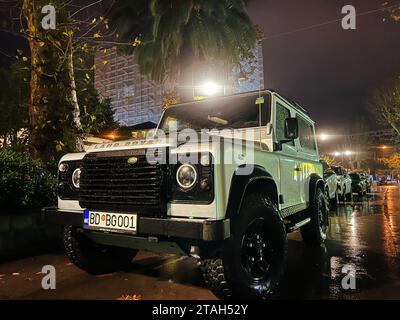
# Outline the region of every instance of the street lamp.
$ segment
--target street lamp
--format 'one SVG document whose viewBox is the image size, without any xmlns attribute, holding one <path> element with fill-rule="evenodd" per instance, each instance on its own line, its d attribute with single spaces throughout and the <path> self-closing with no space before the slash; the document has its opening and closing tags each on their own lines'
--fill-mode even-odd
<svg viewBox="0 0 400 320">
<path fill-rule="evenodd" d="M 203 95 L 208 96 L 212 96 L 216 94 L 219 90 L 221 86 L 218 85 L 213 82 L 209 81 L 200 86 L 200 89 Z"/>
<path fill-rule="evenodd" d="M 325 141 L 329 139 L 329 135 L 328 135 L 324 133 L 319 135 L 319 139 L 322 141 Z"/>
</svg>

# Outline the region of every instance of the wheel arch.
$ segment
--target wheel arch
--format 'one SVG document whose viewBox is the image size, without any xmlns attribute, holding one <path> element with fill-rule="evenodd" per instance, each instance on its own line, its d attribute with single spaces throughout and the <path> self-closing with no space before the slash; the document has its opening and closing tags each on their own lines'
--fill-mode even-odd
<svg viewBox="0 0 400 320">
<path fill-rule="evenodd" d="M 232 177 L 230 188 L 226 213 L 226 218 L 231 218 L 239 213 L 243 200 L 246 194 L 256 191 L 263 194 L 267 195 L 277 207 L 279 203 L 278 188 L 272 176 L 264 167 L 255 164 L 252 174 L 248 175 L 237 175 L 238 167 Z"/>
<path fill-rule="evenodd" d="M 317 189 L 321 189 L 324 193 L 325 191 L 325 185 L 324 181 L 319 175 L 314 173 L 315 174 L 311 174 L 310 178 L 309 191 L 309 202 L 311 203 L 314 199 L 315 198 Z"/>
</svg>

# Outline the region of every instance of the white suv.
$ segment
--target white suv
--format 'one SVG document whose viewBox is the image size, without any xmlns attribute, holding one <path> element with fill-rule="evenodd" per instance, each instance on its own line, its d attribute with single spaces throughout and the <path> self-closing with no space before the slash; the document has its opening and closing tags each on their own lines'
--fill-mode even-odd
<svg viewBox="0 0 400 320">
<path fill-rule="evenodd" d="M 332 168 L 335 172 L 337 176 L 338 182 L 338 187 L 339 199 L 343 201 L 351 201 L 353 200 L 352 189 L 352 179 L 344 168 L 340 166 L 333 166 Z"/>
<path fill-rule="evenodd" d="M 194 256 L 201 260 L 205 282 L 217 296 L 222 298 L 241 297 L 265 298 L 271 295 L 277 287 L 285 267 L 287 243 L 287 233 L 300 229 L 304 242 L 319 246 L 325 239 L 328 226 L 328 214 L 324 188 L 323 173 L 316 141 L 314 123 L 304 109 L 274 92 L 268 90 L 259 92 L 210 99 L 173 106 L 164 112 L 155 135 L 151 139 L 116 142 L 94 146 L 85 153 L 69 154 L 62 158 L 59 165 L 59 195 L 57 208 L 44 208 L 44 218 L 50 223 L 64 225 L 64 241 L 66 252 L 71 261 L 79 267 L 93 274 L 108 272 L 126 267 L 139 249 Z M 199 140 L 193 139 L 193 131 Z"/>
</svg>

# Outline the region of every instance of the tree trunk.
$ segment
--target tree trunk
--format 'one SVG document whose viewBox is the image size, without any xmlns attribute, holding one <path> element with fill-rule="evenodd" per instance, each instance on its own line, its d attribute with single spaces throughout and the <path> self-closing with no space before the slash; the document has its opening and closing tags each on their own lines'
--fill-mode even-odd
<svg viewBox="0 0 400 320">
<path fill-rule="evenodd" d="M 80 119 L 80 109 L 77 97 L 75 78 L 73 59 L 73 49 L 71 44 L 68 51 L 68 68 L 69 72 L 70 90 L 70 96 L 72 107 L 72 120 L 76 131 L 80 133 L 80 135 L 76 137 L 75 142 L 75 151 L 84 151 L 84 147 L 83 142 L 81 135 L 83 131 L 82 125 Z M 71 41 L 72 44 L 72 38 Z"/>
<path fill-rule="evenodd" d="M 48 0 L 23 0 L 23 7 L 24 16 L 27 22 L 29 42 L 31 53 L 31 75 L 30 88 L 29 111 L 30 128 L 29 147 L 32 157 L 40 159 L 46 162 L 55 161 L 67 152 L 83 151 L 82 134 L 82 128 L 79 117 L 79 107 L 76 95 L 74 72 L 72 57 L 73 52 L 71 36 L 67 36 L 69 18 L 65 11 L 65 3 L 60 0 L 51 1 L 57 11 L 56 30 L 44 30 L 41 25 L 42 15 L 41 10 L 43 6 L 48 5 Z"/>
</svg>

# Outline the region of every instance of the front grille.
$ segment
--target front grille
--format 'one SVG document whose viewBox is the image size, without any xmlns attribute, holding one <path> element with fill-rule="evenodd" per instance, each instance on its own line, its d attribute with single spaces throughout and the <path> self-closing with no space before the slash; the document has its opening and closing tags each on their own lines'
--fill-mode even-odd
<svg viewBox="0 0 400 320">
<path fill-rule="evenodd" d="M 80 206 L 86 209 L 103 210 L 116 210 L 126 212 L 152 213 L 153 216 L 165 215 L 165 201 L 164 172 L 165 168 L 161 165 L 148 163 L 145 154 L 145 150 L 130 150 L 128 151 L 119 151 L 87 154 L 83 160 L 81 177 L 80 194 L 79 198 Z M 128 163 L 128 159 L 134 157 L 139 160 L 135 163 Z"/>
</svg>

